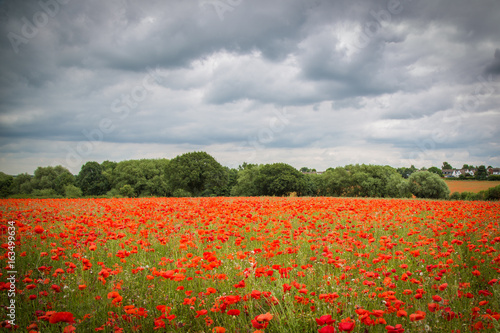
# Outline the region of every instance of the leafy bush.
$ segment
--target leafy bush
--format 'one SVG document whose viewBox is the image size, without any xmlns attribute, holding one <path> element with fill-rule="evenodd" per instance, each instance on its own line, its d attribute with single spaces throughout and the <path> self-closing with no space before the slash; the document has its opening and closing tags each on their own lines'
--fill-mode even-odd
<svg viewBox="0 0 500 333">
<path fill-rule="evenodd" d="M 43 189 L 37 189 L 33 190 L 30 196 L 32 197 L 41 198 L 62 198 L 62 196 L 57 194 L 54 189 L 49 188 L 45 188 Z"/>
<path fill-rule="evenodd" d="M 500 200 L 500 185 L 489 189 L 485 191 L 485 194 L 484 199 L 487 200 Z"/>
<path fill-rule="evenodd" d="M 128 197 L 135 197 L 135 193 L 133 188 L 131 185 L 127 184 L 123 186 L 122 186 L 119 191 L 121 196 Z"/>
<path fill-rule="evenodd" d="M 191 192 L 185 190 L 180 188 L 177 188 L 173 193 L 173 197 L 190 197 L 192 196 Z"/>
<path fill-rule="evenodd" d="M 427 171 L 421 171 L 412 174 L 408 180 L 409 182 L 410 192 L 414 195 L 419 198 L 442 199 L 448 199 L 450 191 L 445 181 L 441 179 L 438 175 Z"/>
<path fill-rule="evenodd" d="M 71 185 L 67 185 L 64 187 L 65 197 L 68 198 L 78 198 L 82 196 L 82 190 L 74 185 L 70 184 Z"/>
<path fill-rule="evenodd" d="M 477 194 L 472 192 L 465 191 L 460 194 L 461 198 L 461 200 L 477 200 L 478 195 Z"/>
</svg>

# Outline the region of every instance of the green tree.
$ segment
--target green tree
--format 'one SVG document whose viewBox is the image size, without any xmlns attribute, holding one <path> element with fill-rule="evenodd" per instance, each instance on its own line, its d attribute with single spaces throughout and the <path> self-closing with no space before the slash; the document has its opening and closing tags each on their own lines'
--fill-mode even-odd
<svg viewBox="0 0 500 333">
<path fill-rule="evenodd" d="M 111 188 L 114 183 L 113 174 L 115 169 L 118 164 L 117 162 L 111 161 L 106 160 L 101 163 L 102 173 Z"/>
<path fill-rule="evenodd" d="M 304 175 L 305 186 L 304 195 L 309 196 L 316 196 L 320 195 L 321 191 L 321 183 L 322 179 L 321 175 L 315 174 L 308 174 Z"/>
<path fill-rule="evenodd" d="M 419 170 L 413 165 L 412 164 L 410 168 L 402 167 L 397 169 L 397 171 L 404 179 L 408 179 L 410 175 Z"/>
<path fill-rule="evenodd" d="M 72 184 L 71 184 L 64 186 L 65 192 L 65 197 L 68 198 L 78 198 L 82 196 L 82 190 L 78 187 Z"/>
<path fill-rule="evenodd" d="M 361 165 L 357 164 L 355 165 L 348 165 L 344 167 L 339 167 L 335 169 L 329 169 L 323 175 L 325 190 L 326 195 L 357 197 L 408 197 L 407 183 L 399 172 L 395 169 L 389 166 L 367 165 L 363 164 Z"/>
<path fill-rule="evenodd" d="M 443 162 L 442 170 L 443 169 L 453 169 L 453 167 L 447 162 Z"/>
<path fill-rule="evenodd" d="M 134 190 L 132 186 L 128 184 L 126 184 L 120 188 L 119 191 L 120 195 L 126 197 L 134 197 L 136 196 Z"/>
<path fill-rule="evenodd" d="M 302 173 L 288 164 L 282 163 L 276 163 L 272 164 L 268 164 L 264 165 L 260 168 L 259 173 L 255 181 L 256 188 L 259 195 L 274 196 L 281 196 L 288 195 L 293 192 L 295 192 L 299 195 L 303 194 L 305 190 L 305 181 Z"/>
<path fill-rule="evenodd" d="M 233 169 L 226 167 L 224 167 L 226 175 L 228 180 L 226 184 L 226 185 L 219 187 L 219 189 L 215 194 L 218 196 L 230 196 L 232 192 L 233 187 L 237 184 L 238 173 L 238 169 Z"/>
<path fill-rule="evenodd" d="M 441 169 L 438 168 L 433 166 L 433 167 L 430 168 L 426 171 L 430 171 L 429 172 L 437 174 L 439 177 L 443 177 L 443 173 Z"/>
<path fill-rule="evenodd" d="M 484 165 L 480 165 L 482 166 L 479 166 L 475 175 L 475 178 L 478 180 L 486 180 L 488 176 L 488 173 L 486 167 Z"/>
<path fill-rule="evenodd" d="M 0 172 L 0 198 L 5 198 L 12 194 L 12 185 L 14 181 L 13 177 L 2 172 Z"/>
<path fill-rule="evenodd" d="M 33 187 L 31 181 L 33 177 L 25 172 L 14 177 L 11 189 L 12 189 L 13 194 L 24 195 L 30 194 L 32 191 Z"/>
<path fill-rule="evenodd" d="M 328 168 L 322 175 L 322 186 L 320 190 L 321 195 L 332 196 L 344 196 L 351 187 L 352 183 L 349 172 L 343 167 L 334 168 Z"/>
<path fill-rule="evenodd" d="M 236 196 L 258 196 L 259 192 L 256 185 L 256 180 L 259 174 L 261 167 L 255 164 L 251 164 L 243 167 L 238 171 L 236 183 L 233 187 L 231 191 L 231 195 Z"/>
<path fill-rule="evenodd" d="M 413 174 L 408 178 L 409 184 L 409 189 L 412 194 L 419 198 L 443 199 L 447 199 L 449 197 L 450 191 L 445 181 L 441 179 L 438 175 L 427 171 L 421 171 Z"/>
<path fill-rule="evenodd" d="M 489 189 L 485 191 L 484 195 L 484 199 L 487 200 L 500 200 L 500 185 Z"/>
<path fill-rule="evenodd" d="M 386 184 L 385 195 L 386 197 L 395 198 L 410 198 L 411 194 L 409 184 L 409 182 L 403 178 L 400 174 L 392 174 L 388 179 Z"/>
<path fill-rule="evenodd" d="M 227 171 L 211 156 L 205 152 L 190 152 L 176 157 L 169 162 L 165 169 L 166 179 L 172 193 L 177 189 L 182 189 L 191 193 L 195 196 L 201 196 L 216 195 L 228 182 L 228 178 Z"/>
<path fill-rule="evenodd" d="M 106 176 L 103 174 L 102 167 L 99 163 L 94 161 L 91 161 L 84 164 L 76 178 L 76 183 L 82 191 L 83 195 L 88 196 L 96 196 L 103 195 L 110 189 L 110 185 Z"/>
<path fill-rule="evenodd" d="M 112 186 L 115 190 L 113 193 L 120 189 L 125 185 L 130 185 L 133 189 L 135 195 L 139 197 L 150 196 L 166 196 L 169 192 L 165 169 L 169 162 L 167 159 L 143 159 L 139 160 L 132 160 L 122 161 L 116 164 L 111 173 Z"/>
<path fill-rule="evenodd" d="M 46 167 L 39 167 L 34 171 L 34 176 L 31 180 L 32 188 L 35 190 L 47 190 L 40 193 L 44 193 L 40 196 L 50 196 L 51 191 L 47 191 L 52 189 L 54 193 L 60 196 L 64 196 L 65 192 L 64 187 L 70 184 L 74 184 L 76 178 L 67 169 L 59 165 L 55 167 L 50 166 Z"/>
</svg>

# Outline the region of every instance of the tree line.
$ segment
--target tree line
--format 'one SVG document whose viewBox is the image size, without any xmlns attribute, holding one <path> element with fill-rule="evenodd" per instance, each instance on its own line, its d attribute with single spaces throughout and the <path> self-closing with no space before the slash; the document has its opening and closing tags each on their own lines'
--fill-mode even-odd
<svg viewBox="0 0 500 333">
<path fill-rule="evenodd" d="M 13 176 L 0 172 L 0 198 L 46 197 L 61 198 L 98 197 L 196 197 L 219 196 L 330 196 L 346 197 L 419 198 L 446 199 L 450 198 L 450 192 L 446 184 L 437 173 L 427 170 L 418 170 L 414 167 L 397 169 L 387 166 L 358 164 L 326 169 L 322 174 L 307 168 L 299 170 L 285 163 L 277 163 L 260 165 L 244 163 L 236 169 L 223 166 L 206 152 L 190 152 L 171 159 L 146 159 L 117 162 L 105 161 L 101 163 L 91 161 L 84 164 L 78 174 L 74 175 L 68 170 L 61 166 L 38 167 L 32 176 L 25 173 Z M 500 189 L 496 189 L 475 199 L 499 199 Z"/>
</svg>

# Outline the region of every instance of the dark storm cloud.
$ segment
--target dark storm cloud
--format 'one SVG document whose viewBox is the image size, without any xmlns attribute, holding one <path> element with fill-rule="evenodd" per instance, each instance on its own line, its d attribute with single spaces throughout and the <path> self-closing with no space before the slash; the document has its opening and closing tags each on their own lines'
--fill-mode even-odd
<svg viewBox="0 0 500 333">
<path fill-rule="evenodd" d="M 296 162 L 302 157 L 301 166 L 313 160 L 321 164 L 311 166 L 319 169 L 354 161 L 406 165 L 412 152 L 420 151 L 423 165 L 441 163 L 439 159 L 450 154 L 459 161 L 467 154 L 468 160 L 459 163 L 500 164 L 495 138 L 500 133 L 489 124 L 498 123 L 500 53 L 500 4 L 493 0 L 470 1 L 378 0 L 337 1 L 315 0 L 300 1 L 154 0 L 141 1 L 121 0 L 98 1 L 42 0 L 19 1 L 5 0 L 0 4 L 0 159 L 7 172 L 30 171 L 43 163 L 67 162 L 67 154 L 79 154 L 80 162 L 102 158 L 128 159 L 145 155 L 137 149 L 149 150 L 149 156 L 165 157 L 190 149 L 217 151 L 228 164 L 249 156 L 262 163 L 273 156 Z M 78 152 L 85 144 L 91 148 L 84 153 Z M 253 154 L 234 155 L 242 150 Z M 67 165 L 77 172 L 79 165 Z"/>
<path fill-rule="evenodd" d="M 494 54 L 494 58 L 490 64 L 485 68 L 485 74 L 487 75 L 491 74 L 492 75 L 499 75 L 500 73 L 500 49 L 496 49 Z"/>
</svg>

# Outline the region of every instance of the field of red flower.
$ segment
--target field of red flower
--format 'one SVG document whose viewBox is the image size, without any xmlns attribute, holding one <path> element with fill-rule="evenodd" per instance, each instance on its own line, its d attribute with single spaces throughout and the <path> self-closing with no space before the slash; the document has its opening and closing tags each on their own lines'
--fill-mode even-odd
<svg viewBox="0 0 500 333">
<path fill-rule="evenodd" d="M 496 331 L 500 330 L 500 204 L 489 202 L 320 198 L 144 198 L 146 199 L 0 200 L 0 232 L 3 249 L 0 291 L 2 328 L 26 332 L 294 332 L 447 332 Z"/>
</svg>

